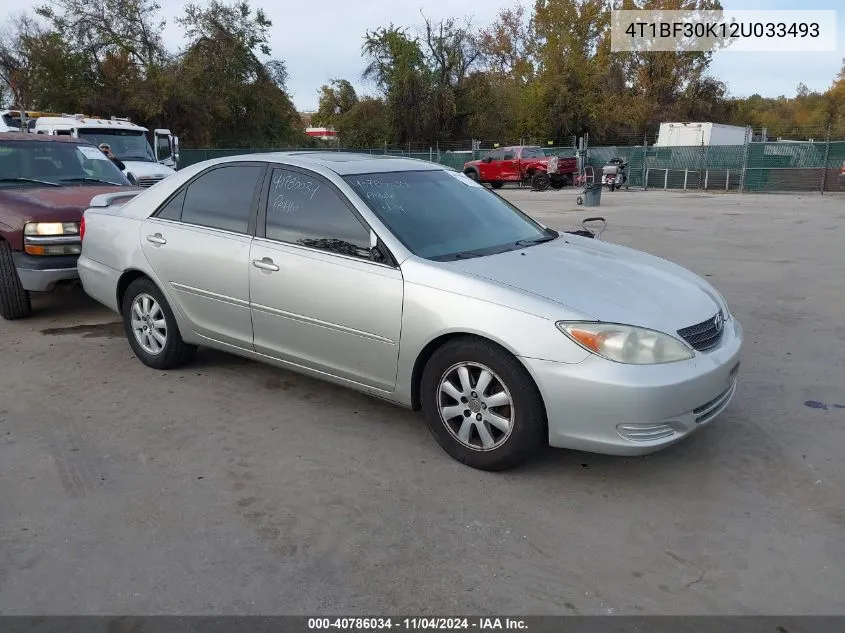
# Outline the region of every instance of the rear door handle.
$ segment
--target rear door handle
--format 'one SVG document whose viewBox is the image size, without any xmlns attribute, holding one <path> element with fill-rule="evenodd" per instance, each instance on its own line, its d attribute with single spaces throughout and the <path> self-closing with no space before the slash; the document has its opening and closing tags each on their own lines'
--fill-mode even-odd
<svg viewBox="0 0 845 633">
<path fill-rule="evenodd" d="M 160 233 L 156 233 L 155 235 L 150 235 L 146 236 L 146 240 L 154 244 L 161 245 L 166 244 L 166 239 L 162 237 Z"/>
<path fill-rule="evenodd" d="M 260 260 L 252 260 L 253 266 L 262 270 L 269 271 L 280 271 L 279 266 L 275 265 L 272 259 L 266 257 Z"/>
</svg>

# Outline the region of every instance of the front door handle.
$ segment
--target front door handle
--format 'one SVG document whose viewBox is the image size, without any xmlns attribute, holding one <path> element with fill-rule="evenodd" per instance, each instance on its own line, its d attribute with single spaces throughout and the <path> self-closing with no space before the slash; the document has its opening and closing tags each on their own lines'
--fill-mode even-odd
<svg viewBox="0 0 845 633">
<path fill-rule="evenodd" d="M 262 270 L 269 271 L 280 271 L 279 266 L 275 265 L 270 257 L 266 257 L 260 260 L 252 260 L 253 266 Z"/>
<path fill-rule="evenodd" d="M 155 234 L 146 236 L 147 241 L 157 245 L 161 245 L 166 244 L 166 239 L 161 236 L 160 232 Z"/>
</svg>

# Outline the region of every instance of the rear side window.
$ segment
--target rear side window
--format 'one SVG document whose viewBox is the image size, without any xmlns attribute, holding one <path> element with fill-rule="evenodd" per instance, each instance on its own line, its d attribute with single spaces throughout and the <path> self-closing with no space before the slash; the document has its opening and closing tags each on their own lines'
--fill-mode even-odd
<svg viewBox="0 0 845 633">
<path fill-rule="evenodd" d="M 184 189 L 173 198 L 158 211 L 156 217 L 163 219 L 178 221 L 181 219 L 182 210 L 186 195 L 186 191 Z"/>
<path fill-rule="evenodd" d="M 214 169 L 204 174 L 187 186 L 185 193 L 181 216 L 181 222 L 239 233 L 247 233 L 253 209 L 253 199 L 263 167 L 256 165 L 232 165 Z"/>
</svg>

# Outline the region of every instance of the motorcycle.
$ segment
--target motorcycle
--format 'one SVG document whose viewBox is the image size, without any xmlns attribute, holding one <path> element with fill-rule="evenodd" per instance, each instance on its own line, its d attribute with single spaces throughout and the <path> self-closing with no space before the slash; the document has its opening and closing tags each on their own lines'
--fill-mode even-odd
<svg viewBox="0 0 845 633">
<path fill-rule="evenodd" d="M 626 159 L 621 157 L 617 157 L 609 160 L 603 167 L 601 184 L 607 186 L 610 191 L 621 188 L 624 185 L 628 190 L 628 163 Z"/>
</svg>

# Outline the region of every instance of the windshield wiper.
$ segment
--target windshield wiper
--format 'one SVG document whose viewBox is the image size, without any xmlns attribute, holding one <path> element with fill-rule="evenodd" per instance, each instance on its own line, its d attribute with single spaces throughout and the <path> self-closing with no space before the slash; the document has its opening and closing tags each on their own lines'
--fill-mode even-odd
<svg viewBox="0 0 845 633">
<path fill-rule="evenodd" d="M 60 179 L 60 182 L 82 182 L 103 183 L 116 186 L 121 186 L 121 183 L 117 183 L 110 181 L 105 180 L 91 177 L 73 177 L 71 178 L 64 178 Z"/>
<path fill-rule="evenodd" d="M 40 184 L 59 187 L 61 186 L 60 184 L 53 182 L 34 179 L 22 177 L 1 177 L 0 182 L 27 182 Z"/>
<path fill-rule="evenodd" d="M 546 236 L 530 239 L 523 239 L 516 242 L 515 241 L 515 245 L 519 247 L 524 246 L 529 246 L 547 242 L 552 241 L 558 237 L 555 235 L 544 235 Z"/>
</svg>

